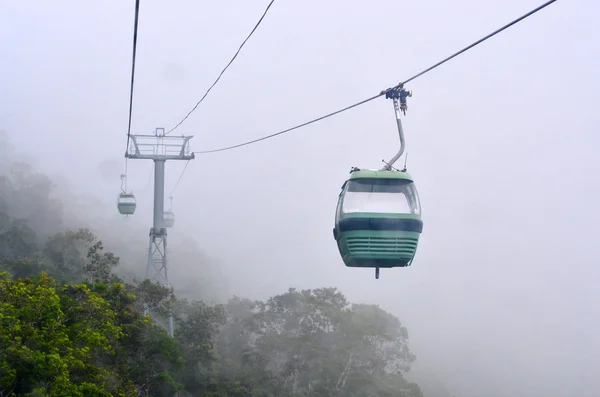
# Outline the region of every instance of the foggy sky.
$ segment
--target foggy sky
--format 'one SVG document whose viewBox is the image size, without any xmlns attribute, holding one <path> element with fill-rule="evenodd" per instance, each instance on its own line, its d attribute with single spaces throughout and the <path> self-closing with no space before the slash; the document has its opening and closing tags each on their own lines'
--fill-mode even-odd
<svg viewBox="0 0 600 397">
<path fill-rule="evenodd" d="M 337 286 L 350 300 L 378 304 L 395 314 L 407 326 L 417 360 L 414 369 L 433 373 L 456 397 L 561 396 L 599 396 L 600 341 L 599 237 L 598 186 L 600 130 L 599 93 L 600 49 L 598 45 L 600 6 L 591 0 L 562 0 L 406 86 L 413 92 L 404 121 L 409 171 L 415 178 L 422 203 L 424 228 L 415 262 L 407 269 L 382 270 L 380 280 L 374 280 L 374 271 L 344 268 L 332 235 L 336 199 L 351 166 L 375 168 L 394 155 L 399 145 L 391 101 L 382 99 L 277 138 L 228 152 L 198 156 L 189 166 L 173 197 L 177 224 L 169 234 L 170 241 L 193 237 L 205 251 L 221 260 L 233 294 L 261 298 L 295 288 Z M 541 4 L 542 0 L 446 1 L 277 1 L 246 47 L 202 105 L 176 132 L 193 135 L 192 150 L 212 149 L 267 135 L 377 94 Z M 31 155 L 43 171 L 69 180 L 75 192 L 93 196 L 105 205 L 116 228 L 127 234 L 114 203 L 124 169 L 134 1 L 0 1 L 0 125 L 19 149 Z M 148 134 L 156 127 L 173 127 L 201 97 L 261 15 L 269 1 L 226 0 L 211 2 L 142 0 L 141 4 L 132 133 Z M 152 206 L 151 162 L 134 160 L 129 161 L 129 185 L 139 198 L 135 222 L 150 227 Z M 185 163 L 167 163 L 166 194 L 170 192 Z"/>
</svg>

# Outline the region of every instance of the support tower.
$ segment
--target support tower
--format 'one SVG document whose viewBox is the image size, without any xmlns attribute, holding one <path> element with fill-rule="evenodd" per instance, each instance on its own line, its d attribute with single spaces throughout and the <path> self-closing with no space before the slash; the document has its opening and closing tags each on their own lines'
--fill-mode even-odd
<svg viewBox="0 0 600 397">
<path fill-rule="evenodd" d="M 167 160 L 191 160 L 195 158 L 194 153 L 189 150 L 189 141 L 193 136 L 166 136 L 164 128 L 156 128 L 153 135 L 130 135 L 131 142 L 125 154 L 126 158 L 133 159 L 154 160 L 154 200 L 153 223 L 149 233 L 149 243 L 146 274 L 146 279 L 150 279 L 160 284 L 170 288 L 167 269 L 167 233 L 164 224 L 164 193 L 165 165 Z M 172 314 L 169 310 L 167 331 L 172 336 L 174 332 Z M 154 321 L 159 322 L 151 313 L 146 313 L 153 317 Z"/>
</svg>

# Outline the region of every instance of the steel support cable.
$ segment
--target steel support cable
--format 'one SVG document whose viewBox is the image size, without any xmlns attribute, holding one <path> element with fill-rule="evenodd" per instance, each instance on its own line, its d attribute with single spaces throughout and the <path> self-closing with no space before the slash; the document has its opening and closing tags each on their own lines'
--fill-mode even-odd
<svg viewBox="0 0 600 397">
<path fill-rule="evenodd" d="M 371 101 L 378 98 L 386 93 L 382 93 L 384 94 L 379 94 L 344 108 L 309 121 L 282 131 L 269 135 L 250 141 L 235 145 L 218 149 L 203 151 L 195 151 L 194 154 L 202 154 L 218 152 L 224 151 L 248 145 L 268 139 L 272 138 L 308 125 L 322 120 L 343 112 Z"/>
<path fill-rule="evenodd" d="M 127 141 L 126 154 L 129 149 L 129 144 L 131 133 L 132 112 L 134 87 L 135 67 L 136 60 L 137 40 L 138 23 L 139 15 L 139 6 L 140 0 L 136 0 L 135 7 L 134 27 L 133 38 L 133 47 L 132 64 L 131 79 L 130 88 L 129 111 L 128 126 L 127 137 Z"/>
<path fill-rule="evenodd" d="M 148 179 L 146 184 L 145 186 L 141 192 L 145 192 L 148 188 L 149 187 L 152 180 L 152 179 L 154 172 L 154 166 L 151 167 L 151 172 Z"/>
<path fill-rule="evenodd" d="M 182 179 L 183 176 L 190 162 L 190 160 L 188 160 L 185 165 L 182 171 L 171 192 L 169 196 L 173 197 L 172 196 L 175 190 Z"/>
<path fill-rule="evenodd" d="M 177 128 L 195 111 L 200 104 L 207 96 L 212 89 L 218 82 L 229 67 L 235 60 L 246 43 L 254 33 L 261 23 L 265 17 L 275 0 L 271 0 L 260 18 L 251 31 L 245 39 L 241 44 L 236 52 L 227 65 L 223 69 L 220 73 L 217 78 L 213 83 L 208 89 L 202 97 L 181 121 L 166 133 L 165 135 L 169 134 Z"/>
<path fill-rule="evenodd" d="M 272 138 L 322 120 L 351 109 L 371 101 L 385 95 L 392 90 L 403 87 L 404 84 L 408 83 L 440 66 L 450 60 L 465 52 L 490 38 L 543 9 L 558 0 L 550 0 L 520 17 L 507 24 L 448 57 L 391 88 L 385 90 L 376 95 L 354 104 L 301 124 L 295 126 L 279 132 L 246 142 L 218 149 L 199 151 L 193 152 L 196 154 L 205 154 L 225 151 L 241 147 Z"/>
<path fill-rule="evenodd" d="M 141 0 L 136 0 L 135 7 L 134 25 L 133 44 L 132 67 L 130 87 L 129 110 L 128 121 L 127 140 L 125 156 L 125 191 L 127 190 L 128 178 L 128 159 L 127 155 L 129 148 L 129 144 L 131 133 L 132 112 L 133 104 L 134 81 L 135 71 L 136 54 L 137 44 L 137 36 L 139 13 L 139 1 Z"/>
</svg>

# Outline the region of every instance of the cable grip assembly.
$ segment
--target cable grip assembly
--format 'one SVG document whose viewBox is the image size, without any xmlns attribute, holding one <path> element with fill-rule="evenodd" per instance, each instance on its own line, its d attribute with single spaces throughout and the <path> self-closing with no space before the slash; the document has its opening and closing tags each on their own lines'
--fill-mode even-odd
<svg viewBox="0 0 600 397">
<path fill-rule="evenodd" d="M 393 99 L 396 110 L 400 110 L 405 116 L 407 109 L 407 97 L 412 97 L 412 91 L 408 90 L 409 91 L 405 90 L 403 84 L 388 89 L 384 91 L 386 99 Z"/>
</svg>

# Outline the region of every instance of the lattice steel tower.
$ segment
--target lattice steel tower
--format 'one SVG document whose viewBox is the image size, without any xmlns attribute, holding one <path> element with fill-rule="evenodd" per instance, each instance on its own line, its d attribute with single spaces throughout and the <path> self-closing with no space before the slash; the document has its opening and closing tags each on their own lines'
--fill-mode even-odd
<svg viewBox="0 0 600 397">
<path fill-rule="evenodd" d="M 167 260 L 167 233 L 164 224 L 164 198 L 165 164 L 167 160 L 191 160 L 195 158 L 194 153 L 189 150 L 189 141 L 193 136 L 166 136 L 164 128 L 156 128 L 153 135 L 130 135 L 131 143 L 125 154 L 126 158 L 133 159 L 154 160 L 154 198 L 153 225 L 150 229 L 149 236 L 149 243 L 146 274 L 146 279 L 151 279 L 169 288 Z M 172 312 L 169 310 L 167 331 L 172 338 L 174 332 Z M 154 321 L 158 322 L 157 318 L 147 312 L 152 316 Z"/>
</svg>

